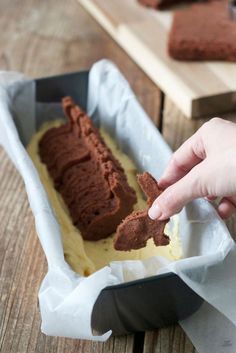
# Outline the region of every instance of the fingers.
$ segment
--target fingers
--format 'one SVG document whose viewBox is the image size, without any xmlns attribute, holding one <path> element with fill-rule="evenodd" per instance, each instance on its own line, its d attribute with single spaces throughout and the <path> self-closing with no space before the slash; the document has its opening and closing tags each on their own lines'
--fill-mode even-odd
<svg viewBox="0 0 236 353">
<path fill-rule="evenodd" d="M 216 196 L 208 195 L 204 198 L 206 198 L 206 200 L 211 201 L 213 201 L 217 199 L 217 197 Z"/>
<path fill-rule="evenodd" d="M 197 132 L 184 143 L 173 155 L 163 175 L 159 181 L 160 188 L 165 189 L 169 186 L 181 179 L 184 176 L 195 166 L 202 161 L 205 157 L 205 153 L 203 144 L 201 138 L 200 134 Z"/>
<path fill-rule="evenodd" d="M 167 189 L 156 199 L 151 207 L 148 212 L 150 218 L 155 219 L 164 220 L 181 211 L 182 208 L 189 202 L 198 197 L 202 197 L 205 193 L 202 188 L 196 188 L 194 193 L 188 192 L 183 195 L 185 186 L 188 182 L 187 178 L 182 178 L 185 179 L 183 184 L 182 180 Z M 232 216 L 236 211 L 236 195 L 231 197 L 224 197 L 220 202 L 217 208 L 218 213 L 222 219 L 226 219 Z M 210 201 L 216 200 L 216 196 L 208 196 L 204 197 Z M 196 191 L 199 190 L 199 192 Z"/>
<path fill-rule="evenodd" d="M 233 197 L 223 198 L 218 206 L 218 214 L 219 214 L 221 218 L 225 219 L 229 218 L 232 214 L 236 212 L 236 198 L 235 196 Z"/>
<path fill-rule="evenodd" d="M 151 207 L 148 212 L 150 218 L 155 219 L 164 220 L 179 212 L 186 204 L 196 198 L 206 196 L 210 193 L 207 192 L 207 187 L 205 184 L 205 177 L 204 173 L 206 168 L 205 167 L 206 162 L 203 161 L 192 169 L 190 172 L 178 181 L 164 190 L 162 194 L 156 199 Z"/>
</svg>

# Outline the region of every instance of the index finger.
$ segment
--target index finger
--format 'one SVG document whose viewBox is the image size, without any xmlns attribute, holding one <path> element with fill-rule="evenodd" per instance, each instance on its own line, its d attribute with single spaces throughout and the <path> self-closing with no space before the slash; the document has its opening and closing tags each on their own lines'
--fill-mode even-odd
<svg viewBox="0 0 236 353">
<path fill-rule="evenodd" d="M 205 151 L 201 136 L 198 131 L 184 142 L 174 153 L 163 175 L 160 179 L 158 183 L 160 188 L 164 189 L 181 179 L 184 176 L 195 166 L 201 162 L 205 157 Z"/>
</svg>

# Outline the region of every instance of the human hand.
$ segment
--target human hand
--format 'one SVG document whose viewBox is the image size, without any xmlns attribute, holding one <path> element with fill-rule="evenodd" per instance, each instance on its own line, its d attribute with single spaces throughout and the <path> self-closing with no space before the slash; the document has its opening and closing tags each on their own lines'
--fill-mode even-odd
<svg viewBox="0 0 236 353">
<path fill-rule="evenodd" d="M 236 124 L 219 118 L 213 118 L 202 126 L 196 133 L 183 143 L 183 144 L 173 155 L 165 171 L 158 184 L 164 191 L 154 202 L 148 213 L 150 218 L 164 220 L 179 212 L 186 204 L 194 199 L 201 197 L 207 197 L 210 201 L 217 197 L 222 197 L 218 207 L 218 213 L 223 218 L 227 218 L 233 214 L 236 210 Z"/>
</svg>

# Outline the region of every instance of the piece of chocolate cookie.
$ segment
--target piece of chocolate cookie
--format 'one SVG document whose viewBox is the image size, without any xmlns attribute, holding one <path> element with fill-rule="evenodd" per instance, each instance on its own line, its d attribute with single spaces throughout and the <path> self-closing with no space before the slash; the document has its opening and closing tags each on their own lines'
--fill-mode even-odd
<svg viewBox="0 0 236 353">
<path fill-rule="evenodd" d="M 186 9 L 183 9 L 175 12 L 171 31 L 169 37 L 168 47 L 169 55 L 173 58 L 179 60 L 219 60 L 236 61 L 236 21 L 233 19 L 230 2 L 223 0 L 218 0 L 205 3 L 195 4 Z"/>
<path fill-rule="evenodd" d="M 49 173 L 54 181 L 55 187 L 61 194 L 69 210 L 73 222 L 79 229 L 84 239 L 89 240 L 96 240 L 107 237 L 112 234 L 120 223 L 132 210 L 134 205 L 137 200 L 135 192 L 128 184 L 124 171 L 118 160 L 114 158 L 111 151 L 105 144 L 98 130 L 93 124 L 90 118 L 76 105 L 70 97 L 63 98 L 63 107 L 69 122 L 57 128 L 53 128 L 47 131 L 39 142 L 39 152 L 42 162 L 46 164 Z"/>
<path fill-rule="evenodd" d="M 148 209 L 142 211 L 134 212 L 123 220 L 123 222 L 118 226 L 114 240 L 114 248 L 117 250 L 129 251 L 133 249 L 139 249 L 146 246 L 147 240 L 152 237 L 156 246 L 166 245 L 169 244 L 169 238 L 164 233 L 164 229 L 166 224 L 168 220 L 163 221 L 153 220 L 149 218 L 148 213 Z M 161 192 L 156 181 L 148 172 L 144 172 L 144 173 L 138 176 L 138 181 L 144 193 L 146 194 L 148 207 L 150 207 L 155 199 L 159 196 Z"/>
</svg>

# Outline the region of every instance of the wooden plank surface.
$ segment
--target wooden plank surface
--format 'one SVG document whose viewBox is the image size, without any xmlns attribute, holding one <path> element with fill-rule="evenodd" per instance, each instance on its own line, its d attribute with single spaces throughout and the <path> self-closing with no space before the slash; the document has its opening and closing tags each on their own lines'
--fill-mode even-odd
<svg viewBox="0 0 236 353">
<path fill-rule="evenodd" d="M 160 98 L 160 91 L 118 46 L 110 38 L 84 10 L 73 0 L 65 2 L 33 0 L 16 1 L 0 0 L 0 29 L 2 34 L 0 38 L 0 69 L 21 71 L 32 77 L 45 76 L 80 70 L 87 69 L 96 61 L 105 57 L 118 64 L 121 70 L 128 79 L 142 104 L 158 126 L 159 122 Z M 45 336 L 40 331 L 40 317 L 37 302 L 37 295 L 40 284 L 47 270 L 46 261 L 35 232 L 34 221 L 28 203 L 22 180 L 1 147 L 0 152 L 0 217 L 1 221 L 0 234 L 0 351 L 6 353 L 28 353 L 35 352 L 39 353 L 64 352 L 99 352 L 132 353 L 134 348 L 134 335 L 112 338 L 105 343 L 100 343 Z"/>
<path fill-rule="evenodd" d="M 187 117 L 197 117 L 201 115 L 215 115 L 218 111 L 236 110 L 236 82 L 234 78 L 236 75 L 236 64 L 223 62 L 207 62 L 203 63 L 193 62 L 187 64 L 183 62 L 179 62 L 170 58 L 167 52 L 167 48 L 168 34 L 171 26 L 173 11 L 159 11 L 145 8 L 139 5 L 136 0 L 78 0 L 126 51 L 151 78 L 175 103 Z"/>
<path fill-rule="evenodd" d="M 89 68 L 95 61 L 105 57 L 110 59 L 116 63 L 129 81 L 131 85 L 145 109 L 158 126 L 162 125 L 164 135 L 171 147 L 175 149 L 202 124 L 204 120 L 192 121 L 187 121 L 171 101 L 165 98 L 164 108 L 160 91 L 153 83 L 89 16 L 75 1 L 59 2 L 55 0 L 48 1 L 44 0 L 0 0 L 0 7 L 0 69 L 18 70 L 32 77 L 46 76 Z M 70 353 L 75 352 L 86 353 L 90 352 L 139 353 L 143 352 L 148 353 L 195 353 L 194 348 L 180 327 L 176 326 L 146 333 L 145 337 L 141 334 L 112 338 L 105 343 L 101 343 L 53 337 L 48 337 L 40 332 L 40 317 L 37 302 L 37 295 L 40 284 L 47 270 L 46 261 L 34 229 L 34 221 L 28 203 L 22 180 L 3 150 L 0 148 L 0 217 L 1 221 L 0 234 L 0 352 L 9 353 L 28 353 L 35 352 L 40 353 L 63 352 Z M 229 224 L 232 232 L 235 228 L 235 221 L 231 220 Z M 236 117 L 231 116 L 232 121 Z"/>
</svg>

